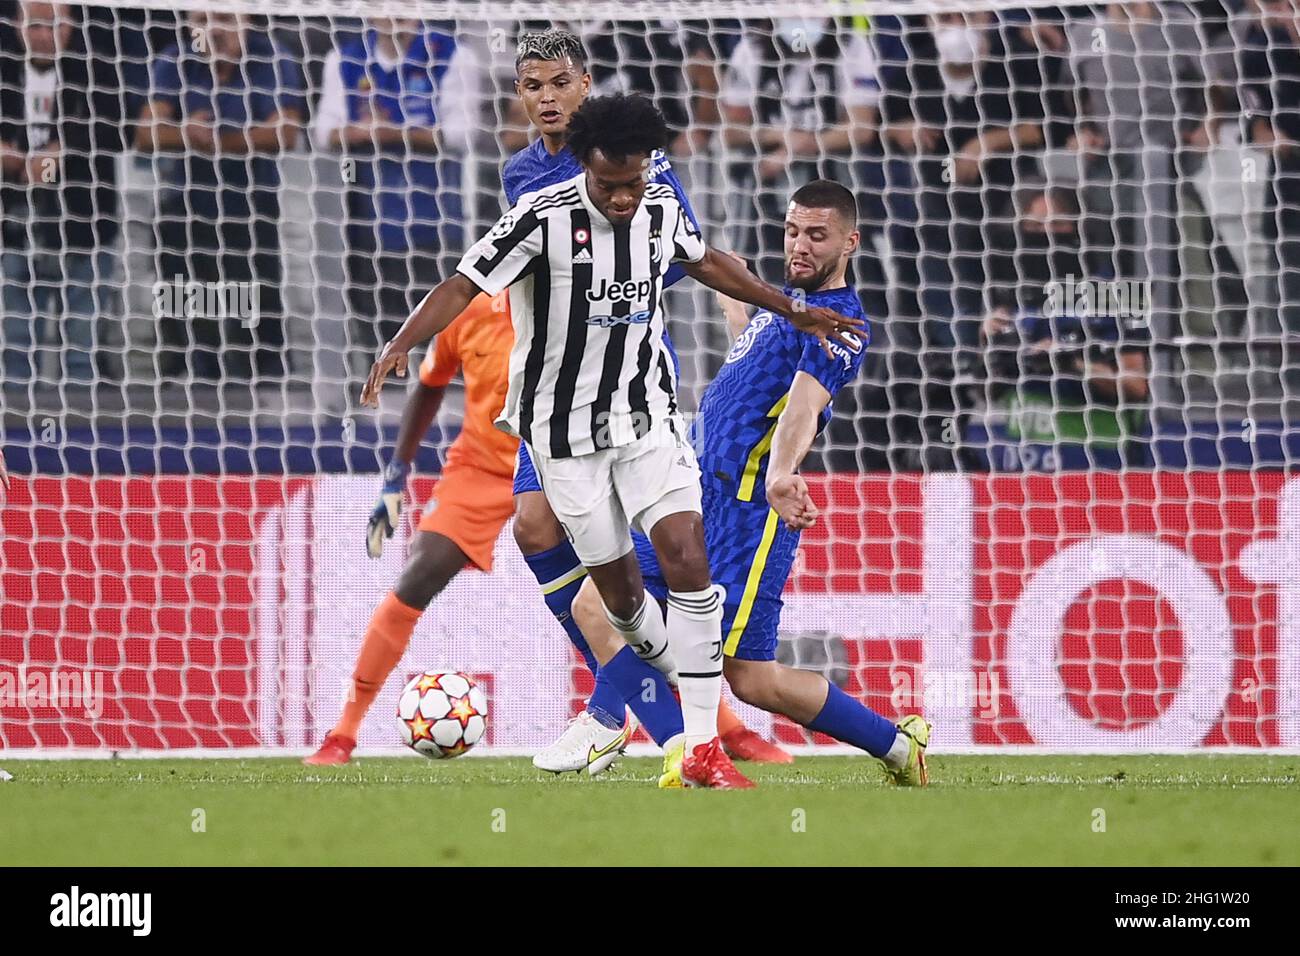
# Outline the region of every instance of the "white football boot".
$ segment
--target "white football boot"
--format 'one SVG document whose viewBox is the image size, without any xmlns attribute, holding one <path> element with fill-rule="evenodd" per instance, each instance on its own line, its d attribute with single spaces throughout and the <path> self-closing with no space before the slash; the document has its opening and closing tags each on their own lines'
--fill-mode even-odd
<svg viewBox="0 0 1300 956">
<path fill-rule="evenodd" d="M 585 710 L 570 720 L 564 732 L 552 745 L 535 755 L 532 762 L 539 769 L 555 773 L 586 770 L 592 776 L 596 776 L 608 769 L 623 752 L 640 723 L 629 709 L 621 729 L 608 729 Z"/>
</svg>

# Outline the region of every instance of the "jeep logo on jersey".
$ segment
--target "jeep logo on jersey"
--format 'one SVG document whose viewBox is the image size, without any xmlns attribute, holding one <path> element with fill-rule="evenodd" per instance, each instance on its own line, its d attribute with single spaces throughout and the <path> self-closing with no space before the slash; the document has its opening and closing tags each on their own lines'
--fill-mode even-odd
<svg viewBox="0 0 1300 956">
<path fill-rule="evenodd" d="M 586 296 L 589 302 L 597 302 L 606 300 L 617 301 L 630 301 L 648 298 L 652 288 L 652 282 L 648 279 L 613 282 L 602 278 L 595 288 L 587 290 Z"/>
</svg>

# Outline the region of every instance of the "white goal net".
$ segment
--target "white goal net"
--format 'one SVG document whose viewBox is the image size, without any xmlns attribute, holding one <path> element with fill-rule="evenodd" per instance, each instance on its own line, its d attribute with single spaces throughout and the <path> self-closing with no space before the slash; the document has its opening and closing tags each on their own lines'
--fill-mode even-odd
<svg viewBox="0 0 1300 956">
<path fill-rule="evenodd" d="M 273 6 L 242 0 L 88 6 L 0 1 L 0 367 L 3 452 L 11 480 L 0 513 L 0 752 L 299 750 L 315 745 L 337 715 L 367 619 L 392 584 L 463 409 L 455 386 L 417 459 L 405 525 L 378 562 L 366 558 L 365 529 L 409 390 L 390 383 L 377 413 L 358 402 L 375 350 L 503 210 L 501 165 L 533 138 L 513 87 L 519 33 L 563 25 L 583 38 L 594 94 L 629 90 L 652 98 L 673 130 L 668 157 L 711 244 L 738 252 L 768 281 L 782 281 L 784 207 L 793 189 L 818 176 L 841 181 L 857 195 L 862 243 L 849 274 L 872 321 L 869 357 L 806 466 L 826 515 L 804 540 L 782 617 L 781 660 L 817 670 L 886 715 L 922 711 L 936 723 L 936 750 L 1021 746 L 1093 751 L 1300 747 L 1300 493 L 1287 478 L 1300 450 L 1293 427 L 1300 371 L 1300 0 L 1213 0 L 1050 5 L 1037 2 L 387 2 L 295 0 Z M 507 528 L 492 573 L 465 572 L 433 603 L 360 736 L 364 749 L 394 746 L 393 701 L 406 676 L 431 666 L 466 671 L 486 684 L 492 709 L 487 750 L 528 751 L 551 741 L 590 689 L 591 678 L 548 612 Z M 665 296 L 687 409 L 695 407 L 730 345 L 713 297 L 688 279 Z M 790 746 L 825 746 L 792 723 L 740 707 L 750 726 Z"/>
</svg>

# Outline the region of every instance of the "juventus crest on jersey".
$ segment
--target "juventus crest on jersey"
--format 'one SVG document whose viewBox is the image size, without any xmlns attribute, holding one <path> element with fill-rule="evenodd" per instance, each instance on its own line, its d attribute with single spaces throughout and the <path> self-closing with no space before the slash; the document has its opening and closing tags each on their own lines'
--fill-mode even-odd
<svg viewBox="0 0 1300 956">
<path fill-rule="evenodd" d="M 584 173 L 571 179 L 524 195 L 463 258 L 457 270 L 491 295 L 509 287 L 515 342 L 511 353 L 507 399 L 498 424 L 552 458 L 566 458 L 631 443 L 664 424 L 676 410 L 676 371 L 664 343 L 664 320 L 661 307 L 664 274 L 672 260 L 700 261 L 706 248 L 669 185 L 650 184 L 632 221 L 614 226 L 599 212 L 587 193 Z"/>
</svg>

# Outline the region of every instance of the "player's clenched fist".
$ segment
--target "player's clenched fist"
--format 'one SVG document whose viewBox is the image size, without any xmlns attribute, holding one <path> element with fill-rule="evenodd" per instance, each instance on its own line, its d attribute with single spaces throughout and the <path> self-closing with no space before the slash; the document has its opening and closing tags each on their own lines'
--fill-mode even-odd
<svg viewBox="0 0 1300 956">
<path fill-rule="evenodd" d="M 410 464 L 394 458 L 385 469 L 384 482 L 381 494 L 372 511 L 367 527 L 367 553 L 373 560 L 381 557 L 384 540 L 393 536 L 400 518 L 406 482 L 410 471 Z"/>
<path fill-rule="evenodd" d="M 791 530 L 799 531 L 812 527 L 819 516 L 819 510 L 811 498 L 806 480 L 796 474 L 775 478 L 767 483 L 767 499 L 770 506 Z"/>
<path fill-rule="evenodd" d="M 394 350 L 391 341 L 384 349 L 372 368 L 361 394 L 362 406 L 379 407 L 379 393 L 385 380 L 390 373 L 396 371 L 397 377 L 405 377 L 407 373 L 408 357 L 407 352 Z"/>
</svg>

